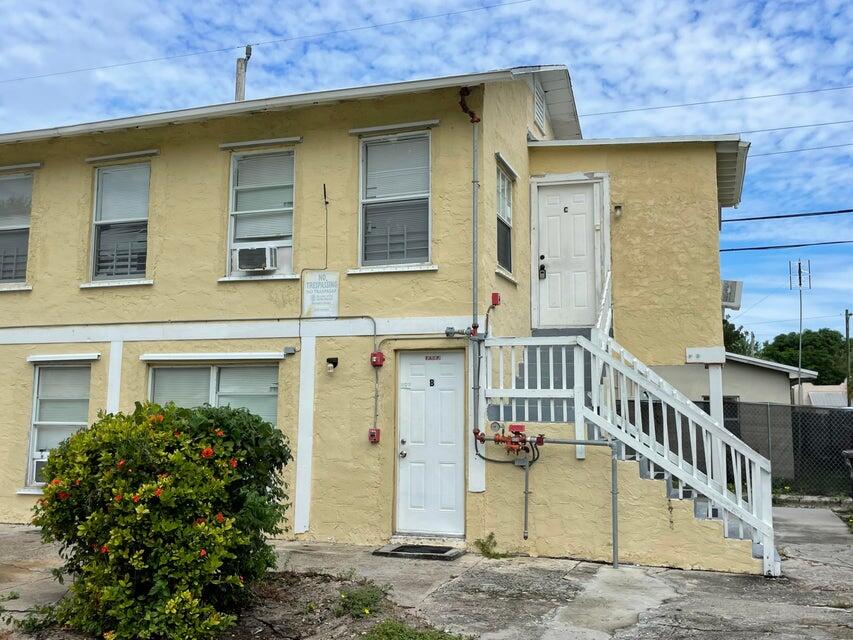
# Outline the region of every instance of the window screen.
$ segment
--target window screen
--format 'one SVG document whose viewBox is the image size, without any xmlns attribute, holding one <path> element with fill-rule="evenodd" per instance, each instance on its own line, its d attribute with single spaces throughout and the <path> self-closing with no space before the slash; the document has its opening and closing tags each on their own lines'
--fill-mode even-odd
<svg viewBox="0 0 853 640">
<path fill-rule="evenodd" d="M 241 248 L 258 247 L 274 247 L 278 249 L 278 273 L 290 273 L 292 269 L 291 258 L 294 198 L 294 152 L 235 156 L 231 210 L 232 223 L 230 243 L 232 273 L 241 274 L 237 269 L 236 251 Z"/>
<path fill-rule="evenodd" d="M 497 192 L 496 196 L 497 208 L 497 250 L 498 264 L 507 271 L 512 272 L 512 215 L 513 181 L 505 169 L 499 164 L 497 170 Z"/>
<path fill-rule="evenodd" d="M 0 282 L 24 281 L 26 277 L 27 256 L 32 192 L 32 176 L 28 174 L 0 177 Z"/>
<path fill-rule="evenodd" d="M 429 258 L 430 172 L 430 159 L 429 138 L 424 133 L 413 136 L 364 142 L 364 156 L 362 206 L 362 265 L 375 265 L 428 262 Z"/>
<path fill-rule="evenodd" d="M 42 469 L 50 451 L 72 434 L 88 423 L 90 375 L 90 366 L 37 366 L 36 371 L 36 384 L 35 405 L 33 410 L 31 483 L 43 483 Z"/>
<path fill-rule="evenodd" d="M 118 279 L 144 277 L 147 259 L 147 226 L 150 165 L 146 163 L 98 168 L 95 222 L 94 279 Z"/>
</svg>

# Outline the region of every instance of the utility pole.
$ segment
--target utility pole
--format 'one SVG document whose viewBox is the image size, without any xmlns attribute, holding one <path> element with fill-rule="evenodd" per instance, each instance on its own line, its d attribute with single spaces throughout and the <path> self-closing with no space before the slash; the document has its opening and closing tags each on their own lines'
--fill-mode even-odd
<svg viewBox="0 0 853 640">
<path fill-rule="evenodd" d="M 812 289 L 810 260 L 806 261 L 804 266 L 803 260 L 799 259 L 796 263 L 795 269 L 793 261 L 789 261 L 789 284 L 790 290 L 797 286 L 799 297 L 799 335 L 798 358 L 798 404 L 803 405 L 802 368 L 802 348 L 803 326 L 803 288 Z"/>
<path fill-rule="evenodd" d="M 252 53 L 252 49 L 251 45 L 246 45 L 245 50 L 245 57 L 238 58 L 236 62 L 236 73 L 235 96 L 235 101 L 245 101 L 245 90 L 247 66 Z"/>
<path fill-rule="evenodd" d="M 845 392 L 847 396 L 847 407 L 853 406 L 853 394 L 851 394 L 851 352 L 850 329 L 851 312 L 849 309 L 845 309 L 845 338 L 847 357 L 847 362 L 846 385 Z"/>
</svg>

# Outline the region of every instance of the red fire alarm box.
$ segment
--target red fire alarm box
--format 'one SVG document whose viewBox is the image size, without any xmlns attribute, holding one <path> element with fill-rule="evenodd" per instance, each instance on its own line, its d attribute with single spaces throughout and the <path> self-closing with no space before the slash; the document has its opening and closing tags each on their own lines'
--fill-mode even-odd
<svg viewBox="0 0 853 640">
<path fill-rule="evenodd" d="M 371 444 L 377 444 L 380 442 L 381 430 L 378 428 L 370 428 L 368 431 L 368 439 Z"/>
<path fill-rule="evenodd" d="M 491 305 L 496 307 L 500 305 L 501 303 L 501 297 L 499 292 L 492 292 L 491 295 Z"/>
<path fill-rule="evenodd" d="M 381 351 L 377 351 L 370 354 L 370 362 L 373 367 L 382 367 L 385 361 L 385 356 Z"/>
</svg>

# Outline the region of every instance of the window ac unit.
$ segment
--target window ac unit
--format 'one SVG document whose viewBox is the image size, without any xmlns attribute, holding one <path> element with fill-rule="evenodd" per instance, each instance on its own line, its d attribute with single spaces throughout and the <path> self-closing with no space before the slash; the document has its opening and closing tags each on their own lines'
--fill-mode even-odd
<svg viewBox="0 0 853 640">
<path fill-rule="evenodd" d="M 727 280 L 722 280 L 722 304 L 723 308 L 738 310 L 741 308 L 741 302 L 743 285 L 743 281 Z"/>
<path fill-rule="evenodd" d="M 250 248 L 241 248 L 236 250 L 237 256 L 237 266 L 238 270 L 250 272 L 259 272 L 272 271 L 277 269 L 277 247 L 252 247 Z"/>
</svg>

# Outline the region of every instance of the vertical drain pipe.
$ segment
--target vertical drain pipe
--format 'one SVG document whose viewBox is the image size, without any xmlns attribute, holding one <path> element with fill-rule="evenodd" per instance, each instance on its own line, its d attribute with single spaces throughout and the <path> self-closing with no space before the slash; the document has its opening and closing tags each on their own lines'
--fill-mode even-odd
<svg viewBox="0 0 853 640">
<path fill-rule="evenodd" d="M 615 440 L 611 440 L 611 497 L 612 551 L 612 564 L 614 569 L 619 569 L 618 532 L 618 474 L 617 464 L 618 458 L 617 445 Z"/>
</svg>

